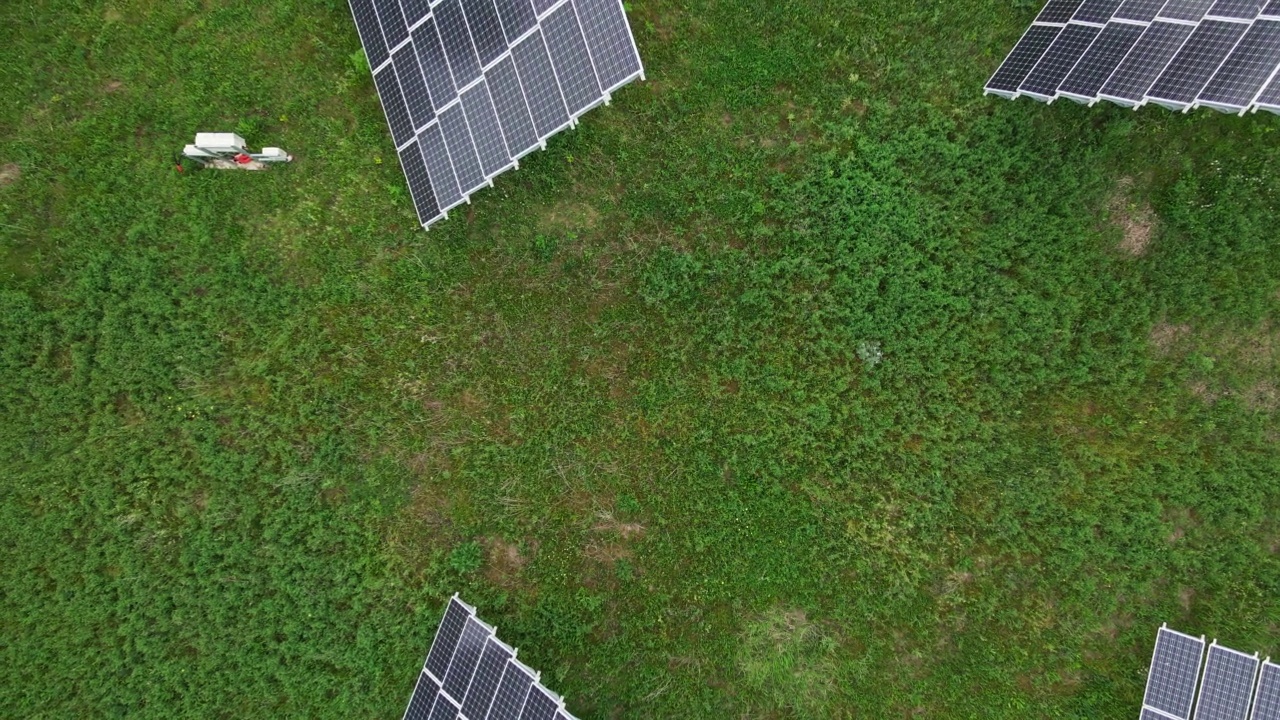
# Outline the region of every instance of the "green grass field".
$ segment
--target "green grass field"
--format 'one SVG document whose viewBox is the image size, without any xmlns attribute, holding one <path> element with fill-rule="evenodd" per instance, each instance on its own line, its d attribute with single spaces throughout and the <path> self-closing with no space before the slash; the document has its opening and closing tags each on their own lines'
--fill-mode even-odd
<svg viewBox="0 0 1280 720">
<path fill-rule="evenodd" d="M 1040 6 L 1035 1 L 631 0 L 627 8 L 649 75 L 427 233 L 417 223 L 346 3 L 35 0 L 0 4 L 0 715 L 16 718 L 399 718 L 447 597 L 460 591 L 583 720 L 619 718 L 1136 718 L 1158 623 L 1280 657 L 1280 120 L 983 99 L 980 87 Z M 264 173 L 175 172 L 172 159 L 197 130 L 228 130 L 296 154 L 296 163 Z"/>
</svg>

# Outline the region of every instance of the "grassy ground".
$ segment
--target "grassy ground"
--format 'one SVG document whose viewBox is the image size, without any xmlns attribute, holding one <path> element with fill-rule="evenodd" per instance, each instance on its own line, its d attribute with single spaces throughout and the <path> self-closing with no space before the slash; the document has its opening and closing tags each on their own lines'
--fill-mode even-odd
<svg viewBox="0 0 1280 720">
<path fill-rule="evenodd" d="M 1280 252 L 1276 248 L 1278 119 L 985 100 L 979 88 L 1038 8 L 1034 2 L 926 2 L 637 0 L 628 7 L 649 75 L 429 233 L 419 231 L 344 2 L 35 1 L 0 6 L 0 709 L 12 717 L 398 717 L 446 597 L 458 590 L 587 718 L 1133 717 L 1139 703 L 1154 630 L 1159 622 L 1280 657 L 1280 424 Z M 263 174 L 175 173 L 171 159 L 196 130 L 228 130 L 296 154 L 295 164 Z"/>
</svg>

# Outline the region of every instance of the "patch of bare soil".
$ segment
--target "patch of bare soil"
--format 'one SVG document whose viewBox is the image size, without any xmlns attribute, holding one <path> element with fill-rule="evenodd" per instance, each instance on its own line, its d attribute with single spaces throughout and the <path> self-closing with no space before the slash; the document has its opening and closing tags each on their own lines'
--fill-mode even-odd
<svg viewBox="0 0 1280 720">
<path fill-rule="evenodd" d="M 107 94 L 118 92 L 123 86 L 123 82 L 116 80 L 111 80 L 103 85 L 103 89 Z"/>
<path fill-rule="evenodd" d="M 22 173 L 20 167 L 15 163 L 0 164 L 0 186 L 6 186 L 15 182 L 21 178 Z"/>
<path fill-rule="evenodd" d="M 645 537 L 646 529 L 643 525 L 636 523 L 624 523 L 616 520 L 610 512 L 601 511 L 597 513 L 598 522 L 592 529 L 594 534 L 584 551 L 588 558 L 605 565 L 613 565 L 619 560 L 631 558 L 634 554 L 630 547 L 631 542 Z"/>
<path fill-rule="evenodd" d="M 1280 391 L 1271 380 L 1262 380 L 1249 387 L 1241 394 L 1241 398 L 1246 407 L 1257 411 L 1272 412 L 1280 408 Z"/>
<path fill-rule="evenodd" d="M 1158 355 L 1167 355 L 1180 345 L 1190 334 L 1192 329 L 1190 325 L 1182 324 L 1172 324 L 1162 321 L 1156 323 L 1149 333 L 1149 343 Z"/>
<path fill-rule="evenodd" d="M 1133 179 L 1125 177 L 1121 179 L 1108 207 L 1111 220 L 1124 233 L 1118 248 L 1130 256 L 1139 257 L 1145 255 L 1148 250 L 1153 237 L 1156 221 L 1155 215 L 1148 205 L 1135 203 L 1131 197 Z"/>
<path fill-rule="evenodd" d="M 492 583 L 500 587 L 512 588 L 520 585 L 522 572 L 528 561 L 520 546 L 497 537 L 484 538 L 483 543 L 487 552 L 487 561 L 485 567 L 485 576 Z M 529 546 L 531 551 L 537 546 Z"/>
</svg>

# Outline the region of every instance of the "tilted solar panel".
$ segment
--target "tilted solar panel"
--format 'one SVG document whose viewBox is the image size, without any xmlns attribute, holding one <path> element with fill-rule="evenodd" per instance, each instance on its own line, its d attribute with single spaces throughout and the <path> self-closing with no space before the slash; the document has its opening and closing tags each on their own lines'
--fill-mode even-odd
<svg viewBox="0 0 1280 720">
<path fill-rule="evenodd" d="M 1195 638 L 1162 626 L 1158 632 L 1144 696 L 1144 707 L 1164 713 L 1175 720 L 1190 720 L 1192 707 L 1205 643 L 1203 638 Z"/>
<path fill-rule="evenodd" d="M 399 156 L 413 166 L 404 168 L 422 225 L 429 226 L 503 172 L 517 166 L 517 158 L 544 144 L 551 135 L 573 126 L 580 115 L 609 100 L 612 92 L 643 75 L 643 68 L 621 0 L 349 0 L 353 16 Z M 1079 0 L 1053 0 L 1076 6 Z"/>
<path fill-rule="evenodd" d="M 473 608 L 455 597 L 449 603 L 418 679 L 404 716 L 404 720 L 453 720 L 460 718 L 487 720 L 576 720 L 565 707 L 563 699 L 539 683 L 539 675 L 516 659 L 517 652 L 496 637 L 495 630 L 477 617 Z"/>
<path fill-rule="evenodd" d="M 1280 666 L 1272 663 L 1268 660 L 1263 662 L 1259 675 L 1250 720 L 1280 720 Z"/>
<path fill-rule="evenodd" d="M 1039 99 L 1048 100 L 1054 99 L 1059 85 L 1075 66 L 1100 32 L 1099 28 L 1089 25 L 1077 24 L 1073 22 L 1065 27 L 1042 57 L 1040 61 L 1019 87 L 1019 92 Z"/>
<path fill-rule="evenodd" d="M 1242 111 L 1249 106 L 1262 88 L 1280 65 L 1280 20 L 1261 19 L 1255 21 L 1238 44 L 1200 94 L 1196 103 L 1229 112 Z"/>
<path fill-rule="evenodd" d="M 1025 96 L 1048 102 L 1062 96 L 1089 105 L 1103 99 L 1135 109 L 1150 102 L 1184 112 L 1200 106 L 1241 114 L 1258 109 L 1280 112 L 1280 0 L 1050 0 L 983 88 L 985 94 L 997 94 L 1010 99 Z"/>
<path fill-rule="evenodd" d="M 1112 22 L 1107 25 L 1070 73 L 1058 87 L 1059 94 L 1077 100 L 1090 103 L 1095 101 L 1098 92 L 1146 29 L 1142 25 L 1120 22 Z"/>
<path fill-rule="evenodd" d="M 1199 696 L 1196 703 L 1195 720 L 1247 720 L 1254 687 L 1254 682 L 1259 662 L 1256 656 L 1250 656 L 1220 645 L 1215 642 L 1209 649 Z"/>
<path fill-rule="evenodd" d="M 1147 99 L 1175 110 L 1181 110 L 1190 106 L 1250 26 L 1246 23 L 1206 19 L 1202 21 L 1147 93 Z"/>
<path fill-rule="evenodd" d="M 1168 63 L 1177 53 L 1194 30 L 1196 26 L 1177 23 L 1157 21 L 1150 25 L 1110 78 L 1099 91 L 1099 97 L 1122 105 L 1134 105 L 1141 104 L 1151 86 L 1159 77 Z"/>
<path fill-rule="evenodd" d="M 1030 73 L 1062 30 L 1061 26 L 1045 25 L 1032 25 L 1026 32 L 987 83 L 984 92 L 998 94 L 1008 97 L 1016 97 L 1019 86 Z"/>
</svg>

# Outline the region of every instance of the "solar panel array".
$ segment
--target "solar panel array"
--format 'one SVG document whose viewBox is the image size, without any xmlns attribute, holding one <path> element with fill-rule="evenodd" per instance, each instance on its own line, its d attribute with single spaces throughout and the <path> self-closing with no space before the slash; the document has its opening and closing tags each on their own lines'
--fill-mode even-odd
<svg viewBox="0 0 1280 720">
<path fill-rule="evenodd" d="M 576 720 L 564 707 L 563 699 L 539 683 L 540 674 L 516 660 L 517 651 L 498 639 L 493 628 L 479 619 L 474 608 L 463 602 L 455 595 L 447 607 L 405 713 L 404 720 Z"/>
<path fill-rule="evenodd" d="M 1150 102 L 1184 112 L 1201 106 L 1239 114 L 1260 109 L 1280 113 L 1280 0 L 1050 0 L 987 83 L 984 92 L 1013 99 L 1024 96 L 1046 102 L 1062 97 L 1090 105 L 1102 99 L 1135 109 Z"/>
<path fill-rule="evenodd" d="M 1193 637 L 1162 626 L 1158 632 L 1141 713 L 1141 720 L 1280 720 L 1280 667 L 1267 660 L 1260 664 L 1257 655 L 1248 655 L 1213 642 L 1205 655 L 1205 639 Z M 1197 0 L 1184 0 L 1186 6 Z"/>
<path fill-rule="evenodd" d="M 643 68 L 621 0 L 349 0 L 352 11 L 421 224 L 428 227 L 481 188 L 492 185 L 493 177 L 518 165 L 518 158 L 545 145 L 547 138 L 574 125 L 582 114 L 609 101 L 612 92 L 643 75 Z"/>
</svg>

